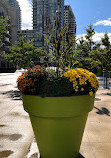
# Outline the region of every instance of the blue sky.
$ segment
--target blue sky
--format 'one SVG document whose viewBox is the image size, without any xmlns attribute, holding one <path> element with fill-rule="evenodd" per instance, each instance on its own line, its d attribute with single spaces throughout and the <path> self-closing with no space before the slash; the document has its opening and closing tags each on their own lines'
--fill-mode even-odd
<svg viewBox="0 0 111 158">
<path fill-rule="evenodd" d="M 103 32 L 111 33 L 111 0 L 80 0 L 65 0 L 65 4 L 68 5 L 68 4 L 71 5 L 73 11 L 75 15 L 77 24 L 77 35 L 84 34 L 85 32 L 85 28 L 88 27 L 86 26 L 91 24 L 93 25 L 96 32 L 99 33 L 105 33 Z"/>
</svg>

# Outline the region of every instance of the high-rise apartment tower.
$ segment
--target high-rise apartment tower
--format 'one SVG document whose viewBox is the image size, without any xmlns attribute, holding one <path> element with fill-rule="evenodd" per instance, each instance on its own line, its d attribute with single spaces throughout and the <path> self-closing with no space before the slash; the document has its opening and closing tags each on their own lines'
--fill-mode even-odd
<svg viewBox="0 0 111 158">
<path fill-rule="evenodd" d="M 64 16 L 64 0 L 32 0 L 33 16 L 33 30 L 36 30 L 36 34 L 35 36 L 37 37 L 35 37 L 37 41 L 37 45 L 41 47 L 42 46 L 46 46 L 46 43 L 44 38 L 43 33 L 47 33 L 47 28 L 49 28 L 49 33 L 50 33 L 52 26 L 53 28 L 54 20 L 55 22 L 57 16 L 59 16 L 60 26 L 61 30 L 63 28 Z"/>
<path fill-rule="evenodd" d="M 11 25 L 10 29 L 4 34 L 4 38 L 2 40 L 2 47 L 1 45 L 0 50 L 1 54 L 3 52 L 9 52 L 9 46 L 15 43 L 16 40 L 17 42 L 17 9 L 14 7 L 10 6 L 8 2 L 4 0 L 0 0 L 0 18 L 1 16 L 5 18 L 10 17 L 9 22 Z M 10 62 L 6 61 L 5 60 L 4 58 L 0 57 L 0 72 L 12 72 L 16 70 L 16 69 Z"/>
<path fill-rule="evenodd" d="M 32 0 L 33 4 L 33 29 L 42 32 L 46 31 L 47 25 L 51 25 L 51 27 L 54 23 L 54 19 L 55 21 L 57 10 L 60 14 L 60 24 L 61 26 L 59 27 L 63 28 L 64 14 L 64 0 Z"/>
<path fill-rule="evenodd" d="M 15 8 L 16 8 L 17 12 L 17 30 L 21 30 L 21 10 L 19 4 L 17 0 L 3 0 L 7 2 L 8 2 L 9 5 Z"/>
<path fill-rule="evenodd" d="M 76 34 L 76 20 L 74 14 L 70 5 L 65 5 L 64 8 L 64 24 L 66 27 L 67 25 L 71 36 L 74 37 Z"/>
</svg>

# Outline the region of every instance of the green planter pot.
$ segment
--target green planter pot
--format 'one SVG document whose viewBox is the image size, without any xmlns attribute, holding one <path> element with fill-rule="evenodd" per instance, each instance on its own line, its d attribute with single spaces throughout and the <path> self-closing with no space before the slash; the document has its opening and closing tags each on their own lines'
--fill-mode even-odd
<svg viewBox="0 0 111 158">
<path fill-rule="evenodd" d="M 88 112 L 92 110 L 93 108 L 94 101 L 95 95 L 91 96 L 87 95 L 78 96 L 64 97 L 43 97 L 31 95 L 22 95 L 23 103 L 24 108 L 29 114 L 33 129 L 35 135 L 41 158 L 77 158 L 79 151 L 83 134 L 88 114 Z"/>
</svg>

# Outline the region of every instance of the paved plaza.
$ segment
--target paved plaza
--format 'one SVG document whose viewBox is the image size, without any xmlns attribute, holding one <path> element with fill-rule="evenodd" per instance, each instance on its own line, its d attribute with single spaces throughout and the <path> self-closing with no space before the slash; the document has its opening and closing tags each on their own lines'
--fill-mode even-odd
<svg viewBox="0 0 111 158">
<path fill-rule="evenodd" d="M 18 76 L 22 73 L 21 71 L 17 71 L 14 73 L 0 73 L 0 158 L 39 158 L 39 153 L 34 136 L 28 114 L 24 111 L 20 94 L 16 86 L 16 80 Z M 92 111 L 89 114 L 81 146 L 80 151 L 80 156 L 78 157 L 85 158 L 111 158 L 111 89 L 103 89 L 102 84 L 102 78 L 98 78 L 100 82 L 100 87 L 96 95 L 94 107 Z"/>
</svg>

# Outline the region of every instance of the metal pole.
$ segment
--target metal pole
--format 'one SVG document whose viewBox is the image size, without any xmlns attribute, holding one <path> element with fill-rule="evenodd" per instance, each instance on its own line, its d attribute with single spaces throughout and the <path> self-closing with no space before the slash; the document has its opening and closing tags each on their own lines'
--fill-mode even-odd
<svg viewBox="0 0 111 158">
<path fill-rule="evenodd" d="M 105 69 L 103 69 L 103 86 L 105 89 Z"/>
<path fill-rule="evenodd" d="M 111 80 L 111 71 L 107 71 L 109 72 L 109 88 L 110 90 Z"/>
</svg>

